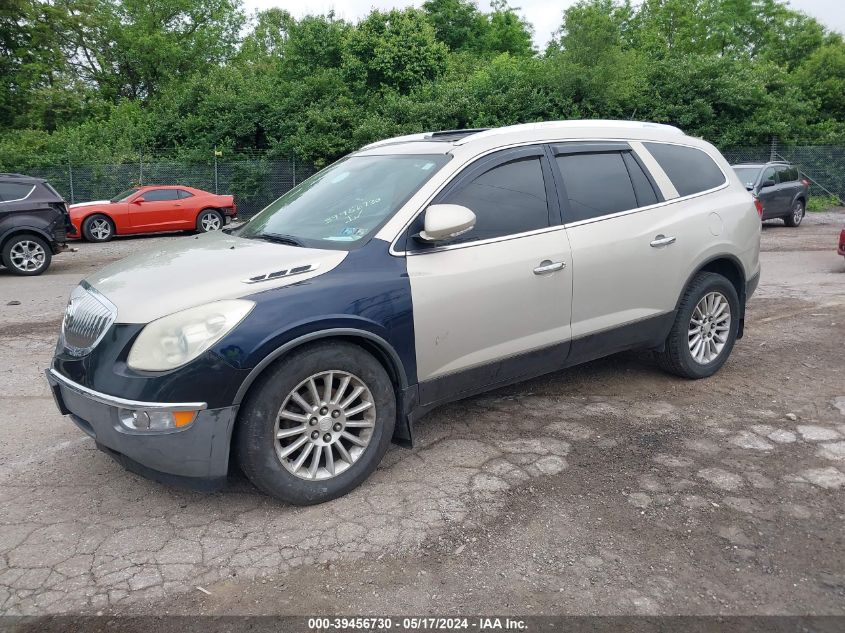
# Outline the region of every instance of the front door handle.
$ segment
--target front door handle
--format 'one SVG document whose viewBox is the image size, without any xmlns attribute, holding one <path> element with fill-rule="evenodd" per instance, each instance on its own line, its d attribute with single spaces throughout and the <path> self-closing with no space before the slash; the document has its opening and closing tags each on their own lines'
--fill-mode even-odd
<svg viewBox="0 0 845 633">
<path fill-rule="evenodd" d="M 565 262 L 553 262 L 550 260 L 543 260 L 538 267 L 534 268 L 533 272 L 535 275 L 539 275 L 548 274 L 562 269 L 566 266 Z"/>
<path fill-rule="evenodd" d="M 667 237 L 662 234 L 658 234 L 650 243 L 650 246 L 655 248 L 660 247 L 667 246 L 675 243 L 676 239 L 674 236 Z"/>
</svg>

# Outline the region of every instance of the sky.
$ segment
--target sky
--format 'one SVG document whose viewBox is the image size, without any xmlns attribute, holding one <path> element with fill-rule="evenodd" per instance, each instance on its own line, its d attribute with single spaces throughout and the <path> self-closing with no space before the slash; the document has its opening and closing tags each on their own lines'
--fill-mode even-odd
<svg viewBox="0 0 845 633">
<path fill-rule="evenodd" d="M 247 11 L 261 10 L 272 7 L 279 7 L 287 10 L 297 18 L 307 14 L 324 14 L 333 8 L 337 17 L 354 22 L 365 16 L 374 8 L 380 9 L 401 8 L 412 5 L 420 7 L 424 0 L 307 0 L 242 0 Z M 560 25 L 564 9 L 573 4 L 576 0 L 511 0 L 510 5 L 522 8 L 520 12 L 534 27 L 534 43 L 540 51 L 544 49 L 552 34 Z M 790 0 L 789 5 L 814 17 L 830 29 L 845 33 L 845 8 L 842 0 Z M 477 5 L 484 10 L 488 9 L 487 0 L 478 0 Z"/>
</svg>

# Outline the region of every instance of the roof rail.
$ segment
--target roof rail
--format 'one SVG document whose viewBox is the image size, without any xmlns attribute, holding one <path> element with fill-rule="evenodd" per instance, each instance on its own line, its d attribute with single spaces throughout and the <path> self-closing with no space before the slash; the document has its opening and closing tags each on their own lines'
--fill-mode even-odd
<svg viewBox="0 0 845 633">
<path fill-rule="evenodd" d="M 10 173 L 2 172 L 1 174 L 0 172 L 0 177 L 25 178 L 34 178 L 34 177 L 17 173 Z"/>
<path fill-rule="evenodd" d="M 683 135 L 683 130 L 675 126 L 659 123 L 621 120 L 607 120 L 575 119 L 573 120 L 549 121 L 533 123 L 528 123 L 489 129 L 457 140 L 455 144 L 460 145 L 472 140 L 514 132 L 547 129 L 564 129 L 588 126 L 614 128 L 655 128 Z"/>
</svg>

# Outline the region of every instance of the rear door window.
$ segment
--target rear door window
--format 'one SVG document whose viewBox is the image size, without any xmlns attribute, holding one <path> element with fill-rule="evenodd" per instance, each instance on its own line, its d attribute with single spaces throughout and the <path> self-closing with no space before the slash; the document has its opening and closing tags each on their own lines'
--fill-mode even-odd
<svg viewBox="0 0 845 633">
<path fill-rule="evenodd" d="M 797 173 L 796 169 L 790 166 L 782 166 L 784 167 L 779 167 L 777 171 L 778 175 L 778 183 L 789 183 L 794 181 L 798 179 Z"/>
<path fill-rule="evenodd" d="M 20 183 L 0 183 L 0 202 L 6 202 L 24 199 L 28 196 L 33 189 L 35 185 Z"/>
<path fill-rule="evenodd" d="M 192 195 L 195 195 L 185 190 L 181 190 L 178 190 L 178 194 L 180 199 L 186 199 L 194 196 Z"/>
<path fill-rule="evenodd" d="M 560 171 L 569 204 L 569 213 L 565 221 L 575 222 L 633 209 L 643 205 L 638 203 L 633 184 L 621 152 L 605 152 L 601 153 L 584 153 L 560 155 L 555 158 Z"/>
<path fill-rule="evenodd" d="M 698 148 L 663 143 L 647 142 L 643 144 L 667 175 L 678 192 L 682 197 L 713 189 L 722 185 L 726 182 L 725 175 L 708 154 Z"/>
<path fill-rule="evenodd" d="M 145 192 L 142 196 L 143 200 L 148 202 L 157 201 L 164 201 L 177 200 L 179 196 L 179 191 L 175 189 L 160 189 L 156 190 L 152 190 Z"/>
</svg>

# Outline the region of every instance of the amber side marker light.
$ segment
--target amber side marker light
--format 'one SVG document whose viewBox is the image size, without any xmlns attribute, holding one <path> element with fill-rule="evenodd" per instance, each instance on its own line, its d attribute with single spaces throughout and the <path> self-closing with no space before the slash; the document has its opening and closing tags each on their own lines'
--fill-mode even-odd
<svg viewBox="0 0 845 633">
<path fill-rule="evenodd" d="M 175 425 L 178 428 L 184 427 L 190 425 L 194 420 L 197 414 L 197 411 L 179 411 L 172 413 L 174 419 Z"/>
<path fill-rule="evenodd" d="M 190 425 L 195 420 L 198 411 L 168 411 L 146 410 L 120 409 L 119 417 L 123 426 L 134 431 L 146 431 L 150 432 L 165 431 L 184 428 Z"/>
</svg>

